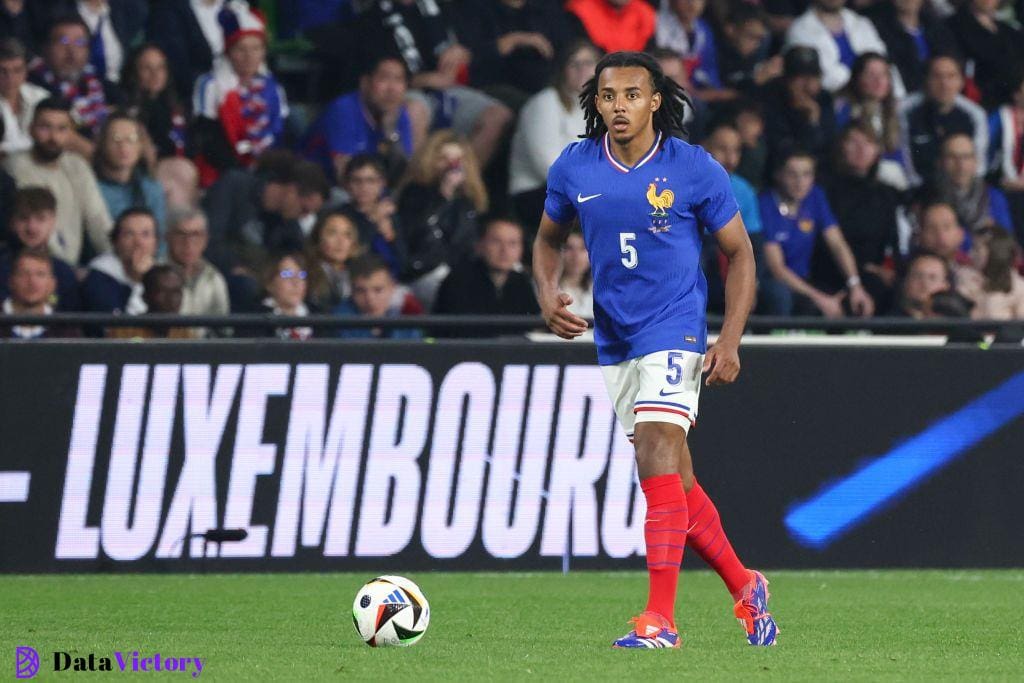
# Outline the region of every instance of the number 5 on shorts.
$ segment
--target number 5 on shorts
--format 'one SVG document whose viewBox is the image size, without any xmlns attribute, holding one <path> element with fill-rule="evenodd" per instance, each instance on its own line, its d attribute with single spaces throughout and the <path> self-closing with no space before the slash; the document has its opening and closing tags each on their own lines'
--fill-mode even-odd
<svg viewBox="0 0 1024 683">
<path fill-rule="evenodd" d="M 666 377 L 669 384 L 675 386 L 681 382 L 683 375 L 683 368 L 680 361 L 683 359 L 683 353 L 679 352 L 669 352 L 667 356 L 667 365 L 669 372 Z"/>
</svg>

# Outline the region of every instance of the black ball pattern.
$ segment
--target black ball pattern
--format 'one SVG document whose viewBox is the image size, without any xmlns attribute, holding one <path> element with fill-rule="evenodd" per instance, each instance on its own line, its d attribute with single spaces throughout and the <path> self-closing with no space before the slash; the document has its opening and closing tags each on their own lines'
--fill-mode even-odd
<svg viewBox="0 0 1024 683">
<path fill-rule="evenodd" d="M 360 606 L 365 609 L 369 606 L 371 602 L 371 598 L 367 595 L 363 595 L 360 601 Z"/>
</svg>

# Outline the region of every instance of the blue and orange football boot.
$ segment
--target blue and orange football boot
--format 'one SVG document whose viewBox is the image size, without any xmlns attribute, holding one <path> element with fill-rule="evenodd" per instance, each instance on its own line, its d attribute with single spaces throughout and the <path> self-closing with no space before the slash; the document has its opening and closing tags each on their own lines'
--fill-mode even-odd
<svg viewBox="0 0 1024 683">
<path fill-rule="evenodd" d="M 750 583 L 743 589 L 740 600 L 735 604 L 734 613 L 736 617 L 745 630 L 749 644 L 756 646 L 771 646 L 776 644 L 776 640 L 779 630 L 774 619 L 768 610 L 768 600 L 770 596 L 768 589 L 768 581 L 760 572 L 752 571 L 752 577 Z"/>
<path fill-rule="evenodd" d="M 659 614 L 652 612 L 644 612 L 629 621 L 635 626 L 633 631 L 613 642 L 613 648 L 646 648 L 650 649 L 665 648 L 680 648 L 680 637 L 669 621 Z"/>
</svg>

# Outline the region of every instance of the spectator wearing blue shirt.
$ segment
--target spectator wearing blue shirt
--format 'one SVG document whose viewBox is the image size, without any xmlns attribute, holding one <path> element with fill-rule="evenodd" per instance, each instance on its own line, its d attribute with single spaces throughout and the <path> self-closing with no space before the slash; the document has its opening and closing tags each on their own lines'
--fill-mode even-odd
<svg viewBox="0 0 1024 683">
<path fill-rule="evenodd" d="M 734 92 L 723 90 L 719 71 L 717 48 L 712 28 L 702 17 L 707 0 L 663 0 L 658 17 L 654 41 L 657 47 L 671 50 L 684 59 L 691 82 L 699 99 L 709 102 L 736 97 Z"/>
<path fill-rule="evenodd" d="M 160 254 L 165 250 L 165 232 L 166 210 L 163 190 L 160 184 L 147 173 L 143 156 L 144 128 L 140 122 L 125 114 L 115 113 L 103 123 L 97 142 L 97 152 L 94 164 L 99 188 L 110 215 L 116 217 L 131 208 L 143 207 L 152 212 L 157 222 L 157 234 Z"/>
<path fill-rule="evenodd" d="M 775 175 L 775 187 L 761 194 L 759 201 L 765 241 L 764 252 L 773 280 L 766 283 L 769 313 L 777 315 L 821 315 L 836 318 L 845 316 L 844 299 L 849 299 L 849 309 L 858 316 L 868 317 L 874 313 L 874 304 L 861 283 L 854 257 L 833 215 L 824 193 L 815 183 L 815 160 L 807 151 L 791 149 L 781 156 Z M 820 235 L 836 264 L 846 278 L 846 290 L 835 293 L 824 292 L 809 281 L 813 254 Z"/>
<path fill-rule="evenodd" d="M 341 96 L 330 103 L 312 127 L 305 145 L 305 155 L 310 159 L 322 164 L 330 177 L 341 179 L 349 159 L 356 154 L 378 154 L 387 164 L 389 178 L 393 180 L 399 176 L 416 147 L 410 115 L 406 101 L 410 73 L 404 61 L 398 56 L 385 54 L 370 62 L 360 81 L 359 89 Z"/>
<path fill-rule="evenodd" d="M 723 121 L 713 125 L 707 138 L 699 144 L 728 172 L 733 195 L 739 208 L 739 214 L 751 239 L 751 244 L 754 248 L 754 260 L 757 265 L 758 284 L 764 279 L 764 238 L 761 227 L 761 213 L 758 207 L 758 199 L 753 186 L 735 173 L 742 153 L 742 140 L 735 125 L 729 122 Z M 705 263 L 705 273 L 708 277 L 709 299 L 715 307 L 724 309 L 725 301 L 724 274 L 719 266 L 722 262 L 722 257 L 714 240 L 706 240 L 701 258 Z M 721 279 L 715 278 L 715 270 L 722 275 Z"/>
<path fill-rule="evenodd" d="M 397 285 L 386 263 L 372 255 L 364 255 L 353 260 L 349 267 L 353 294 L 332 311 L 338 316 L 361 316 L 371 318 L 397 317 L 404 315 L 420 315 L 425 311 L 418 300 L 405 288 Z M 338 336 L 350 339 L 382 338 L 387 339 L 422 339 L 422 330 L 415 328 L 364 328 L 341 329 Z"/>
</svg>

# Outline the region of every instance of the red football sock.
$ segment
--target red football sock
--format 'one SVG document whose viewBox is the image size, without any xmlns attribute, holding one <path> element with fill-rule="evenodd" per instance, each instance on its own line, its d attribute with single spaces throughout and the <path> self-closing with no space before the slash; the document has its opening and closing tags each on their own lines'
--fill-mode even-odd
<svg viewBox="0 0 1024 683">
<path fill-rule="evenodd" d="M 686 497 L 683 492 L 680 476 L 676 473 L 646 478 L 640 483 L 646 498 L 647 510 L 644 529 L 649 577 L 649 595 L 646 610 L 660 614 L 671 622 L 674 628 L 674 610 L 680 566 L 686 543 L 686 531 L 688 522 Z"/>
<path fill-rule="evenodd" d="M 735 599 L 750 580 L 750 573 L 738 559 L 722 527 L 717 509 L 696 480 L 694 485 L 686 495 L 690 522 L 687 543 L 708 564 L 718 573 Z"/>
</svg>

